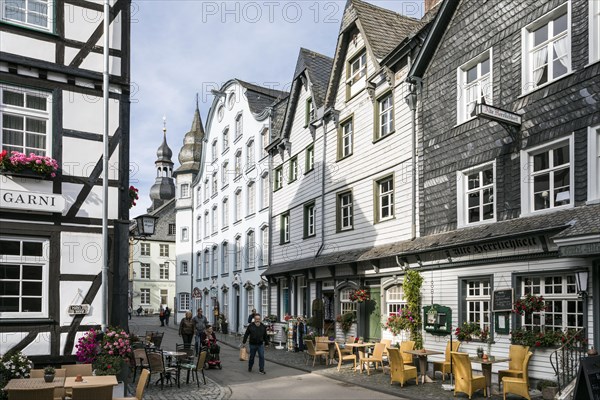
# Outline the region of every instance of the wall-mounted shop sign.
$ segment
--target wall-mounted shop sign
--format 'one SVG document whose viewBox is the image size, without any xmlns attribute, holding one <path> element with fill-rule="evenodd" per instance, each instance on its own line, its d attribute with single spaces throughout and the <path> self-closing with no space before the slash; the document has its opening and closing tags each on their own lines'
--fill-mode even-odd
<svg viewBox="0 0 600 400">
<path fill-rule="evenodd" d="M 503 255 L 501 256 L 517 254 L 523 252 L 536 252 L 543 251 L 543 247 L 539 238 L 535 237 L 526 237 L 524 238 L 500 240 L 486 243 L 457 247 L 450 250 L 450 255 L 453 257 L 467 257 L 479 256 L 486 257 Z"/>
<path fill-rule="evenodd" d="M 600 241 L 595 243 L 587 243 L 574 245 L 564 246 L 559 246 L 559 253 L 561 257 L 578 256 L 582 256 L 600 254 Z"/>
<path fill-rule="evenodd" d="M 522 122 L 522 119 L 520 115 L 488 105 L 484 104 L 478 104 L 476 108 L 476 115 L 483 118 L 490 119 L 495 121 L 512 125 L 517 126 L 521 126 Z"/>
<path fill-rule="evenodd" d="M 48 213 L 49 212 L 57 212 L 62 213 L 65 208 L 65 198 L 61 195 L 46 193 L 27 192 L 12 190 L 0 189 L 0 208 L 5 209 L 22 210 Z"/>
<path fill-rule="evenodd" d="M 79 304 L 77 305 L 69 305 L 68 308 L 68 314 L 71 315 L 85 315 L 89 314 L 90 306 L 89 304 Z"/>
<path fill-rule="evenodd" d="M 452 309 L 441 305 L 433 304 L 435 305 L 423 307 L 423 322 L 425 331 L 431 334 L 441 336 L 450 334 L 452 329 L 451 325 L 452 321 Z"/>
<path fill-rule="evenodd" d="M 512 288 L 508 288 L 506 289 L 502 289 L 494 290 L 493 294 L 492 309 L 493 312 L 508 312 L 512 311 L 514 301 L 513 296 L 514 296 L 514 292 Z"/>
</svg>

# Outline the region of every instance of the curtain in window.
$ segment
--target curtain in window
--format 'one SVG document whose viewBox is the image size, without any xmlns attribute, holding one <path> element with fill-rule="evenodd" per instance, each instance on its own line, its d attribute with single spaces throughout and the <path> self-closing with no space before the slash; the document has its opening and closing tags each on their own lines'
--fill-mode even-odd
<svg viewBox="0 0 600 400">
<path fill-rule="evenodd" d="M 569 60 L 569 55 L 567 38 L 566 36 L 554 42 L 554 50 L 557 56 L 557 60 L 568 70 Z"/>
<path fill-rule="evenodd" d="M 533 77 L 535 85 L 538 84 L 543 75 L 545 70 L 548 67 L 541 67 L 547 63 L 547 54 L 548 50 L 547 47 L 544 47 L 534 53 Z"/>
</svg>

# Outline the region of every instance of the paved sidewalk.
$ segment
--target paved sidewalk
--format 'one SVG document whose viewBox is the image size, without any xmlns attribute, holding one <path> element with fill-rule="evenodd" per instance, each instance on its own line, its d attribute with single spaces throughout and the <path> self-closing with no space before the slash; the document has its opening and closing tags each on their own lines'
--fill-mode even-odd
<svg viewBox="0 0 600 400">
<path fill-rule="evenodd" d="M 341 371 L 337 372 L 337 364 L 329 366 L 318 362 L 312 368 L 312 360 L 306 365 L 306 354 L 301 352 L 297 353 L 280 350 L 269 347 L 265 353 L 265 357 L 268 361 L 278 364 L 321 375 L 341 382 L 346 385 L 354 385 L 396 396 L 401 396 L 406 399 L 423 400 L 453 399 L 468 398 L 465 394 L 458 394 L 455 398 L 452 391 L 444 391 L 441 386 L 442 382 L 439 374 L 438 379 L 432 383 L 415 385 L 414 381 L 406 383 L 402 389 L 398 383 L 390 384 L 390 376 L 381 372 L 381 370 L 371 370 L 371 374 L 354 372 L 350 362 L 343 363 Z M 217 334 L 219 339 L 225 344 L 238 348 L 241 341 L 241 336 Z M 478 392 L 472 397 L 475 399 L 484 397 L 482 392 Z M 522 397 L 509 395 L 506 399 L 519 399 Z M 500 394 L 490 397 L 495 400 L 503 398 Z M 532 394 L 532 399 L 542 398 L 540 396 L 536 396 Z"/>
</svg>

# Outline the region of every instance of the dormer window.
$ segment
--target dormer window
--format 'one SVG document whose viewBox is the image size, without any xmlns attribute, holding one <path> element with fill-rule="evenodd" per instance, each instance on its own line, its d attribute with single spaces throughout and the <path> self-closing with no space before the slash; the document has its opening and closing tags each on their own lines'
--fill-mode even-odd
<svg viewBox="0 0 600 400">
<path fill-rule="evenodd" d="M 347 84 L 348 88 L 347 97 L 350 98 L 357 94 L 360 91 L 365 88 L 366 84 L 367 67 L 367 63 L 366 50 L 364 50 L 356 56 L 348 61 L 347 68 Z"/>
</svg>

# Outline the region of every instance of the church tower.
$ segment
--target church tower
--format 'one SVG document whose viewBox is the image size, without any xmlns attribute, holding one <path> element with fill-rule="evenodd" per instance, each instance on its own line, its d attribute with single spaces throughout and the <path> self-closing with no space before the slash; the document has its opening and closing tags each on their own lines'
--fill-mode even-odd
<svg viewBox="0 0 600 400">
<path fill-rule="evenodd" d="M 175 187 L 173 177 L 173 168 L 174 164 L 172 160 L 173 151 L 168 146 L 166 138 L 166 118 L 165 120 L 163 130 L 163 141 L 157 151 L 157 158 L 155 162 L 157 173 L 155 182 L 150 191 L 150 197 L 152 201 L 152 206 L 149 211 L 155 210 L 161 206 L 167 201 L 173 199 L 175 196 Z"/>
</svg>

